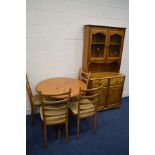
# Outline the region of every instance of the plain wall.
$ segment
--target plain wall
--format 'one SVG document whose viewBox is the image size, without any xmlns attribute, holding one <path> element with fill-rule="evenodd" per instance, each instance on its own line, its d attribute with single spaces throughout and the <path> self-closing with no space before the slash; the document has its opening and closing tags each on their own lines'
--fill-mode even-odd
<svg viewBox="0 0 155 155">
<path fill-rule="evenodd" d="M 40 81 L 49 78 L 63 76 L 77 78 L 79 68 L 82 64 L 83 44 L 83 26 L 88 24 L 93 25 L 98 25 L 118 27 L 126 27 L 126 32 L 122 60 L 120 72 L 126 75 L 126 77 L 124 89 L 123 96 L 129 96 L 129 42 L 128 37 L 129 11 L 128 0 L 27 0 L 27 8 L 26 34 L 27 39 L 26 64 L 26 69 L 32 89 L 33 93 L 36 94 L 35 88 L 36 84 Z M 30 111 L 30 105 L 28 95 L 27 97 L 26 104 L 27 110 L 27 115 Z"/>
</svg>

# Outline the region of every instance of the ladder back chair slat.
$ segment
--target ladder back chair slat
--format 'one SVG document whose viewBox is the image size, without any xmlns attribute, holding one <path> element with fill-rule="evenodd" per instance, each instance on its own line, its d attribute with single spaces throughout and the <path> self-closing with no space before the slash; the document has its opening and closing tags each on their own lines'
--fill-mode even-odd
<svg viewBox="0 0 155 155">
<path fill-rule="evenodd" d="M 79 80 L 84 81 L 82 82 L 86 83 L 87 87 L 88 87 L 90 76 L 91 73 L 90 72 L 88 73 L 82 70 L 80 66 L 79 75 Z"/>
</svg>

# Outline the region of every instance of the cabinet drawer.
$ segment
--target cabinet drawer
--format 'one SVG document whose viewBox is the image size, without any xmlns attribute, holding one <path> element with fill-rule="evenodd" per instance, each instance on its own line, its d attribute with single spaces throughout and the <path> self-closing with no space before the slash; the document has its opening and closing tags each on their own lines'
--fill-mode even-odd
<svg viewBox="0 0 155 155">
<path fill-rule="evenodd" d="M 105 87 L 109 86 L 108 85 L 108 79 L 94 79 L 96 80 L 92 80 L 92 87 L 95 88 L 100 86 L 101 85 Z"/>
<path fill-rule="evenodd" d="M 124 84 L 124 77 L 114 77 L 116 78 L 111 78 L 110 81 L 110 85 L 120 85 Z"/>
</svg>

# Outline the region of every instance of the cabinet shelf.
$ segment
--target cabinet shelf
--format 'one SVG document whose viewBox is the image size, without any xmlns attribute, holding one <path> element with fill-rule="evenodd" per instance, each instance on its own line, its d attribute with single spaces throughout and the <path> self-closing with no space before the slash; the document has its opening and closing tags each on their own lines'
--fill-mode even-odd
<svg viewBox="0 0 155 155">
<path fill-rule="evenodd" d="M 119 57 L 119 53 L 117 54 L 110 53 L 109 56 L 112 57 Z"/>
<path fill-rule="evenodd" d="M 89 60 L 88 65 L 90 65 L 92 63 L 105 63 L 105 62 L 104 58 L 99 58 L 101 59 L 93 58 L 95 59 L 90 59 L 90 62 Z"/>
<path fill-rule="evenodd" d="M 120 43 L 109 43 L 109 45 L 116 45 L 120 46 L 122 44 Z"/>
<path fill-rule="evenodd" d="M 105 45 L 105 43 L 101 43 L 94 42 L 90 44 L 94 45 Z"/>
<path fill-rule="evenodd" d="M 114 60 L 116 61 L 112 60 L 109 60 L 107 61 L 103 59 L 99 59 L 95 58 L 97 59 L 93 58 L 95 59 L 90 59 L 89 63 L 88 61 L 88 67 L 91 63 L 102 64 L 108 64 L 115 63 L 120 64 L 121 62 L 122 61 Z"/>
</svg>

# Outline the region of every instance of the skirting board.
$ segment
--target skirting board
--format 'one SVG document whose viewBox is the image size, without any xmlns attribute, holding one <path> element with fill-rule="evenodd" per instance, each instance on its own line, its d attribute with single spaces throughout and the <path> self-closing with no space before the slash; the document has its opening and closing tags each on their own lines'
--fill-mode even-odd
<svg viewBox="0 0 155 155">
<path fill-rule="evenodd" d="M 129 92 L 127 90 L 125 93 L 124 91 L 122 97 L 128 97 L 129 96 Z"/>
</svg>

